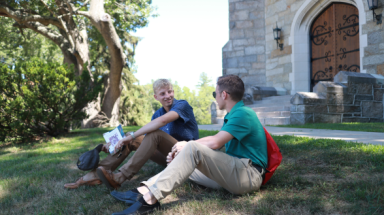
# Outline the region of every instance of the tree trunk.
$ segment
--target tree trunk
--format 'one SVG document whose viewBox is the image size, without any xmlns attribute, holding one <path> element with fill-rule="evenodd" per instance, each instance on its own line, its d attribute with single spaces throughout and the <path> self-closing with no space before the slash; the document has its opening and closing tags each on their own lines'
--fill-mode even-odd
<svg viewBox="0 0 384 215">
<path fill-rule="evenodd" d="M 102 102 L 102 106 L 101 111 L 103 111 L 110 120 L 110 126 L 114 126 L 118 124 L 119 106 L 119 100 L 122 88 L 121 81 L 121 75 L 123 67 L 125 63 L 125 59 L 126 57 L 124 53 L 121 45 L 120 40 L 114 27 L 111 18 L 109 14 L 105 13 L 104 6 L 104 0 L 91 0 L 89 14 L 92 24 L 96 27 L 103 37 L 108 47 L 111 56 L 110 69 L 109 77 L 108 86 L 105 86 L 105 91 L 104 98 Z"/>
<path fill-rule="evenodd" d="M 104 6 L 104 0 L 91 0 L 89 12 L 77 10 L 69 1 L 54 0 L 58 7 L 58 11 L 53 12 L 46 6 L 53 16 L 45 17 L 38 15 L 31 15 L 25 16 L 26 10 L 17 9 L 7 6 L 0 3 L 0 16 L 10 17 L 16 21 L 19 28 L 29 28 L 55 42 L 60 48 L 64 57 L 64 63 L 73 64 L 77 75 L 80 75 L 84 70 L 83 65 L 90 60 L 89 54 L 88 37 L 85 25 L 84 20 L 78 18 L 79 28 L 73 19 L 73 14 L 85 16 L 90 19 L 91 23 L 96 27 L 103 37 L 108 47 L 109 52 L 111 56 L 108 84 L 105 88 L 104 98 L 102 102 L 102 108 L 100 108 L 100 101 L 89 104 L 85 109 L 86 112 L 90 117 L 82 121 L 82 127 L 93 127 L 92 119 L 101 111 L 110 119 L 110 126 L 118 125 L 119 105 L 119 100 L 122 88 L 121 81 L 121 74 L 126 58 L 118 36 L 111 19 L 110 15 L 105 13 Z M 49 29 L 48 25 L 53 25 L 57 27 L 60 32 Z M 91 73 L 90 68 L 88 63 L 88 72 Z M 44 4 L 44 1 L 40 1 Z"/>
</svg>

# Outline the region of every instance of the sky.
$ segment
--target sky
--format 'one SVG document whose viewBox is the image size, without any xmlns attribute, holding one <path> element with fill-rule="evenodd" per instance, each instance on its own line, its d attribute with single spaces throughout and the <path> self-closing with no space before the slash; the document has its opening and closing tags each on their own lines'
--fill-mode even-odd
<svg viewBox="0 0 384 215">
<path fill-rule="evenodd" d="M 135 56 L 137 71 L 135 75 L 141 85 L 147 84 L 154 80 L 161 78 L 165 78 L 177 81 L 180 87 L 186 86 L 191 89 L 195 89 L 199 81 L 200 73 L 205 72 L 213 80 L 212 85 L 217 78 L 222 75 L 222 48 L 227 42 L 229 37 L 228 22 L 228 0 L 153 0 L 151 4 L 158 9 L 154 12 L 159 15 L 154 18 L 149 18 L 149 25 L 132 33 L 142 39 L 137 46 Z"/>
</svg>

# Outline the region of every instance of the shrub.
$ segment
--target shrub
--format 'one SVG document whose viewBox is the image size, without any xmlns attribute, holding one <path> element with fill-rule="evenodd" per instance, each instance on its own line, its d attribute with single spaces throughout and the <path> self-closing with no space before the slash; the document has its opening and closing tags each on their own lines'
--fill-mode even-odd
<svg viewBox="0 0 384 215">
<path fill-rule="evenodd" d="M 102 80 L 94 77 L 92 82 L 89 72 L 85 70 L 80 76 L 76 76 L 72 67 L 54 62 L 45 63 L 37 58 L 27 62 L 17 62 L 14 66 L 0 65 L 0 141 L 12 138 L 28 139 L 37 136 L 46 136 L 44 135 L 56 136 L 63 132 L 68 132 L 72 121 L 77 121 L 87 117 L 83 110 L 87 103 L 96 99 L 101 89 Z"/>
</svg>

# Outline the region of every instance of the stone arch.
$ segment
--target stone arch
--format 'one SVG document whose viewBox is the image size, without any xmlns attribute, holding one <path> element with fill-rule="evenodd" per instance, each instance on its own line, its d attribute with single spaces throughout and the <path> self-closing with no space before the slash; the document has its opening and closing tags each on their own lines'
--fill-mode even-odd
<svg viewBox="0 0 384 215">
<path fill-rule="evenodd" d="M 363 63 L 364 49 L 367 45 L 367 35 L 362 33 L 362 27 L 366 22 L 365 3 L 361 0 L 305 0 L 296 13 L 291 26 L 291 35 L 289 38 L 289 44 L 292 45 L 292 53 L 291 57 L 292 67 L 292 72 L 289 77 L 292 87 L 291 93 L 292 95 L 298 92 L 310 92 L 310 72 L 309 74 L 310 66 L 310 48 L 309 33 L 311 25 L 316 17 L 328 6 L 333 3 L 345 3 L 353 5 L 357 7 L 359 11 L 359 20 L 360 52 L 360 62 Z M 366 70 L 361 69 L 361 73 L 366 73 Z"/>
</svg>

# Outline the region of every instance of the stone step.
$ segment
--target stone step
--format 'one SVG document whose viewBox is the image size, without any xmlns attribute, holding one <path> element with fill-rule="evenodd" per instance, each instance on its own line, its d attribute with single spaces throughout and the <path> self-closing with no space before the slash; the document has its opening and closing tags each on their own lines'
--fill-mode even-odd
<svg viewBox="0 0 384 215">
<path fill-rule="evenodd" d="M 259 119 L 262 118 L 280 117 L 289 117 L 290 115 L 290 111 L 273 111 L 271 112 L 256 112 L 257 115 Z"/>
<path fill-rule="evenodd" d="M 271 117 L 273 118 L 268 118 L 260 119 L 261 124 L 264 125 L 289 125 L 290 123 L 290 117 Z"/>
<path fill-rule="evenodd" d="M 269 106 L 265 107 L 267 106 L 259 107 L 252 107 L 252 109 L 256 112 L 265 112 L 282 111 L 290 111 L 290 107 L 292 106 L 289 105 L 283 105 L 279 106 Z"/>
</svg>

